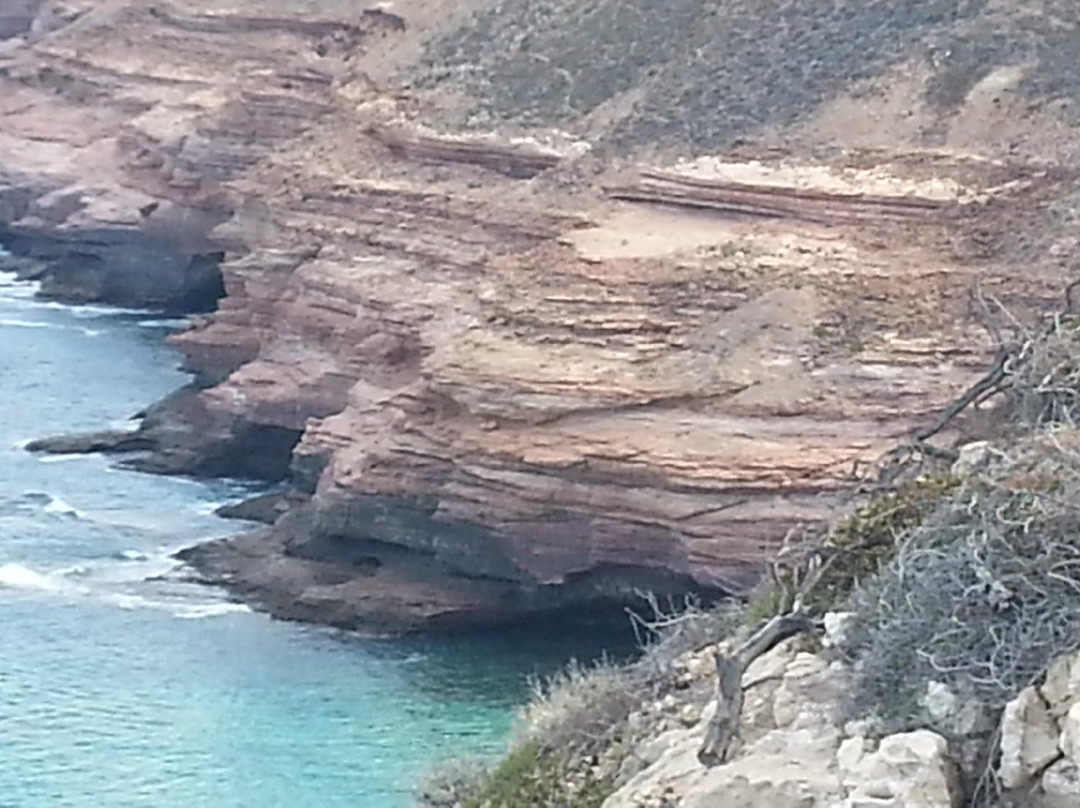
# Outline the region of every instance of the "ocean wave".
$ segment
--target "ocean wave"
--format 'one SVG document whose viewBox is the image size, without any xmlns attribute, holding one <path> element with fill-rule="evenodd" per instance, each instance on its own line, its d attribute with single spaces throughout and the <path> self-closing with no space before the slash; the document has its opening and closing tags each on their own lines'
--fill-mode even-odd
<svg viewBox="0 0 1080 808">
<path fill-rule="evenodd" d="M 85 519 L 85 514 L 63 500 L 48 493 L 37 491 L 27 491 L 13 498 L 7 498 L 7 502 L 17 511 L 39 511 L 56 516 L 69 517 L 79 519 Z"/>
<path fill-rule="evenodd" d="M 253 611 L 243 603 L 221 602 L 178 607 L 173 612 L 174 616 L 183 619 L 201 619 L 239 613 L 249 613 Z"/>
<path fill-rule="evenodd" d="M 49 464 L 50 463 L 60 463 L 78 460 L 86 460 L 87 454 L 68 453 L 62 454 L 41 455 L 37 458 L 38 462 Z M 24 449 L 26 445 L 19 447 Z M 30 441 L 25 442 L 27 445 Z"/>
<path fill-rule="evenodd" d="M 176 318 L 156 318 L 139 320 L 138 325 L 145 328 L 170 328 L 174 329 L 185 328 L 191 324 L 191 319 L 184 317 Z"/>
<path fill-rule="evenodd" d="M 13 318 L 0 318 L 0 327 L 20 328 L 29 329 L 48 329 L 66 331 L 76 331 L 88 337 L 95 337 L 99 336 L 103 333 L 101 329 L 73 326 L 62 323 L 28 320 Z"/>
<path fill-rule="evenodd" d="M 120 316 L 138 317 L 147 316 L 154 316 L 159 313 L 145 309 L 127 308 L 93 304 L 70 304 L 54 301 L 37 301 L 36 307 L 49 309 L 62 310 L 80 319 L 91 319 Z"/>
<path fill-rule="evenodd" d="M 141 595 L 115 592 L 102 593 L 101 599 L 123 610 L 134 610 L 145 609 L 167 613 L 180 619 L 201 619 L 251 611 L 249 607 L 243 604 L 230 602 L 178 603 L 155 599 Z"/>
<path fill-rule="evenodd" d="M 7 318 L 0 318 L 0 327 L 38 328 L 64 328 L 53 323 L 34 321 L 29 321 Z"/>
<path fill-rule="evenodd" d="M 75 578 L 85 581 L 90 578 L 90 570 L 85 567 L 76 567 L 53 574 L 42 573 L 18 563 L 0 564 L 0 590 L 5 589 L 87 598 L 124 610 L 149 610 L 167 613 L 179 619 L 202 619 L 252 611 L 244 604 L 226 601 L 179 602 L 149 597 L 139 594 L 96 588 L 86 585 L 72 583 L 70 579 Z"/>
<path fill-rule="evenodd" d="M 128 433 L 133 433 L 138 431 L 141 425 L 141 419 L 132 417 L 110 421 L 109 426 L 110 430 L 115 431 L 122 431 Z"/>
<path fill-rule="evenodd" d="M 213 515 L 221 508 L 231 504 L 235 504 L 243 500 L 231 499 L 226 500 L 205 502 L 195 506 L 194 511 L 200 515 Z"/>
<path fill-rule="evenodd" d="M 0 588 L 39 591 L 61 591 L 65 589 L 64 583 L 52 576 L 40 573 L 17 563 L 7 563 L 0 566 Z"/>
<path fill-rule="evenodd" d="M 49 502 L 44 506 L 43 511 L 50 514 L 80 519 L 84 519 L 84 514 L 80 511 L 57 497 L 50 497 Z"/>
<path fill-rule="evenodd" d="M 3 290 L 0 298 L 7 300 L 20 300 L 32 297 L 38 291 L 39 283 L 19 280 L 15 273 L 5 272 L 0 272 L 0 290 Z M 4 255 L 3 251 L 0 251 L 0 258 Z"/>
</svg>

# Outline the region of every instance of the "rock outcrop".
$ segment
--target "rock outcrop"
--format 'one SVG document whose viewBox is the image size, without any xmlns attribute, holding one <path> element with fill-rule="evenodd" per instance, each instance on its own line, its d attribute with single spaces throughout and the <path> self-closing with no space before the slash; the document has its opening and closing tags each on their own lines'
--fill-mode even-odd
<svg viewBox="0 0 1080 808">
<path fill-rule="evenodd" d="M 895 808 L 959 808 L 965 798 L 958 768 L 943 737 L 926 729 L 873 738 L 864 723 L 846 721 L 851 672 L 839 661 L 828 662 L 824 656 L 799 650 L 799 640 L 790 640 L 755 661 L 745 674 L 746 699 L 741 720 L 739 745 L 729 762 L 707 769 L 696 758 L 712 706 L 707 707 L 702 722 L 688 728 L 670 730 L 640 745 L 623 765 L 641 769 L 604 802 L 604 808 L 700 808 L 720 804 L 742 808 L 814 806 L 840 808 L 886 805 Z"/>
<path fill-rule="evenodd" d="M 1049 669 L 1041 685 L 1027 688 L 1007 705 L 1002 721 L 1001 730 L 999 771 L 1002 785 L 1009 790 L 1010 804 L 1027 808 L 1061 808 L 1080 804 L 1080 653 L 1058 659 Z"/>
<path fill-rule="evenodd" d="M 872 716 L 860 718 L 852 703 L 854 673 L 828 633 L 824 648 L 801 637 L 788 640 L 754 661 L 743 677 L 745 697 L 737 741 L 727 762 L 707 768 L 697 758 L 715 702 L 703 703 L 701 696 L 715 690 L 714 646 L 694 651 L 675 660 L 675 688 L 655 702 L 643 702 L 629 718 L 626 735 L 611 749 L 598 755 L 596 766 L 615 786 L 602 808 L 702 808 L 719 804 L 752 808 L 779 806 L 833 808 L 960 808 L 987 774 L 996 775 L 1001 787 L 994 805 L 1019 808 L 1063 808 L 1080 804 L 1080 653 L 1057 658 L 1040 683 L 1025 689 L 1000 712 L 974 723 L 957 719 L 984 713 L 976 702 L 958 698 L 941 684 L 929 683 L 925 718 L 945 734 L 922 728 L 884 735 Z M 843 621 L 831 613 L 824 621 L 834 626 Z"/>
<path fill-rule="evenodd" d="M 153 450 L 132 462 L 151 471 L 289 478 L 304 497 L 269 531 L 191 552 L 203 574 L 288 617 L 408 629 L 623 598 L 632 590 L 724 592 L 753 584 L 762 559 L 793 526 L 823 521 L 848 496 L 860 469 L 919 429 L 973 380 L 995 350 L 983 310 L 1000 304 L 1022 319 L 1060 295 L 1076 243 L 1057 229 L 1072 214 L 1071 175 L 1036 157 L 1065 159 L 1070 108 L 1044 103 L 1002 142 L 989 125 L 1054 92 L 1055 62 L 1024 68 L 1011 83 L 985 64 L 995 81 L 927 102 L 945 72 L 900 70 L 892 57 L 874 62 L 879 73 L 811 81 L 816 102 L 762 128 L 750 95 L 705 149 L 698 130 L 679 147 L 674 118 L 665 119 L 659 155 L 641 147 L 662 93 L 625 87 L 599 93 L 576 118 L 542 104 L 523 112 L 512 71 L 489 75 L 484 89 L 433 62 L 453 65 L 474 32 L 493 25 L 492 42 L 526 19 L 503 19 L 478 0 L 437 7 L 410 1 L 359 13 L 351 4 L 70 1 L 31 4 L 0 45 L 0 243 L 39 262 L 45 295 L 190 310 L 221 304 L 174 340 L 196 383 L 150 410 L 140 436 Z M 894 99 L 925 124 L 925 138 L 883 101 L 875 141 L 851 99 L 872 91 Z M 923 14 L 903 31 L 976 32 L 988 21 L 969 8 L 960 19 Z M 563 79 L 619 67 L 586 61 L 558 68 Z M 657 70 L 663 82 L 689 67 L 678 57 Z M 730 46 L 740 60 L 756 47 L 751 36 Z M 687 147 L 724 156 L 680 160 Z M 464 91 L 475 93 L 477 109 L 462 115 Z M 692 20 L 672 11 L 673 36 Z M 801 81 L 786 61 L 780 85 Z M 862 124 L 836 132 L 844 116 Z"/>
</svg>

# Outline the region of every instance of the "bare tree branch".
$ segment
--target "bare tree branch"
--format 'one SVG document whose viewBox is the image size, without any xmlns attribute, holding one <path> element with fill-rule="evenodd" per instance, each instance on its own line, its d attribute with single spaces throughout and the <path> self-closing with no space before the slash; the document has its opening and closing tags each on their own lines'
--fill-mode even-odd
<svg viewBox="0 0 1080 808">
<path fill-rule="evenodd" d="M 724 762 L 728 757 L 732 743 L 737 734 L 743 706 L 744 690 L 742 682 L 746 669 L 755 659 L 768 652 L 785 640 L 802 633 L 814 631 L 817 625 L 808 615 L 800 612 L 775 616 L 759 629 L 733 653 L 727 654 L 717 650 L 716 661 L 718 675 L 717 696 L 717 707 L 708 725 L 704 741 L 698 753 L 698 760 L 707 766 L 714 766 Z"/>
</svg>

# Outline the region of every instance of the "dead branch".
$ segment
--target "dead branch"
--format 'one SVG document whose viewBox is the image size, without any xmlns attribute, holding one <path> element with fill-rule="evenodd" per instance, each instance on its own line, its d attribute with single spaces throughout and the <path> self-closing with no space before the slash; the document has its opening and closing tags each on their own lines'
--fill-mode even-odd
<svg viewBox="0 0 1080 808">
<path fill-rule="evenodd" d="M 1074 304 L 1073 293 L 1076 288 L 1080 286 L 1080 279 L 1076 279 L 1068 284 L 1065 291 L 1065 313 L 1077 313 Z"/>
<path fill-rule="evenodd" d="M 969 406 L 1000 391 L 1006 379 L 1008 363 L 1015 353 L 1015 347 L 1004 346 L 998 349 L 990 371 L 973 385 L 941 413 L 934 423 L 916 433 L 914 437 L 915 442 L 922 443 L 937 434 Z"/>
<path fill-rule="evenodd" d="M 707 766 L 718 765 L 726 760 L 738 731 L 745 690 L 743 683 L 744 674 L 752 662 L 790 637 L 818 630 L 819 624 L 806 610 L 805 599 L 816 587 L 838 555 L 834 554 L 826 558 L 819 548 L 801 553 L 794 564 L 787 563 L 793 549 L 787 545 L 793 534 L 789 533 L 777 560 L 769 566 L 770 575 L 781 593 L 777 613 L 732 652 L 727 653 L 718 648 L 715 655 L 718 676 L 716 709 L 707 727 L 705 738 L 698 754 L 698 760 Z"/>
<path fill-rule="evenodd" d="M 976 280 L 971 293 L 972 299 L 977 305 L 981 315 L 979 319 L 980 323 L 988 332 L 995 345 L 998 349 L 1004 347 L 1005 343 L 1000 327 L 990 310 L 982 291 L 980 282 Z"/>
<path fill-rule="evenodd" d="M 742 680 L 748 666 L 756 659 L 774 648 L 788 638 L 815 630 L 818 624 L 806 614 L 799 612 L 774 616 L 732 654 L 716 651 L 716 662 L 718 674 L 717 707 L 708 725 L 704 741 L 698 753 L 698 760 L 706 766 L 718 765 L 726 760 L 732 743 L 737 734 L 743 705 L 744 691 Z"/>
<path fill-rule="evenodd" d="M 949 423 L 970 406 L 977 406 L 992 397 L 1009 389 L 1025 368 L 1038 365 L 1037 349 L 1044 346 L 1055 336 L 1062 334 L 1062 319 L 1074 313 L 1074 291 L 1080 284 L 1080 279 L 1068 284 L 1064 292 L 1064 306 L 1045 320 L 1044 327 L 1035 331 L 1026 327 L 996 296 L 984 294 L 978 282 L 973 288 L 972 297 L 981 312 L 980 322 L 995 342 L 997 350 L 990 370 L 941 413 L 934 423 L 913 435 L 913 443 L 922 450 L 935 451 L 925 442 L 944 429 Z M 988 301 L 1009 321 L 1016 336 L 1012 342 L 1006 343 Z M 1044 385 L 1031 385 L 1036 392 L 1049 392 Z M 1052 368 L 1045 378 L 1052 378 L 1057 368 Z"/>
</svg>

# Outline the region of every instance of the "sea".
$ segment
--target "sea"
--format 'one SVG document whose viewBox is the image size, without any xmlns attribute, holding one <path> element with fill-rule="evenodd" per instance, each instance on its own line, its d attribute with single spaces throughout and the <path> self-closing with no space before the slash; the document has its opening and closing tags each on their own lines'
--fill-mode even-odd
<svg viewBox="0 0 1080 808">
<path fill-rule="evenodd" d="M 24 449 L 26 442 L 40 436 L 105 428 L 134 428 L 133 414 L 188 380 L 164 337 L 186 323 L 147 312 L 39 301 L 34 285 L 0 274 L 0 808 L 402 808 L 413 805 L 416 783 L 439 759 L 463 756 L 495 757 L 504 750 L 516 710 L 528 697 L 530 677 L 547 675 L 573 658 L 586 659 L 619 642 L 592 629 L 546 631 L 537 627 L 460 636 L 376 640 L 325 628 L 278 621 L 249 610 L 220 591 L 185 581 L 171 556 L 178 548 L 245 529 L 245 524 L 216 517 L 215 508 L 265 490 L 250 482 L 156 476 L 127 471 L 104 456 L 35 456 Z"/>
</svg>

